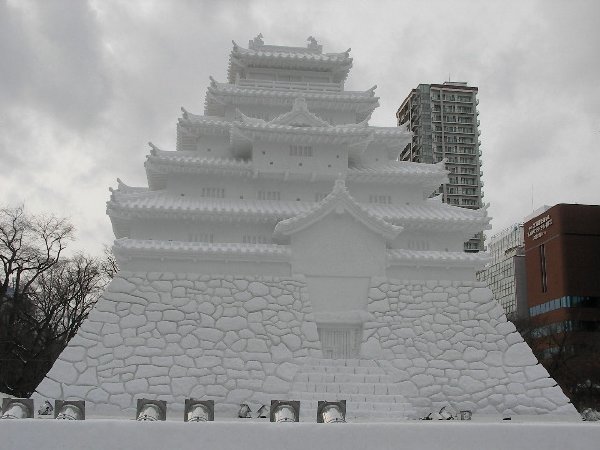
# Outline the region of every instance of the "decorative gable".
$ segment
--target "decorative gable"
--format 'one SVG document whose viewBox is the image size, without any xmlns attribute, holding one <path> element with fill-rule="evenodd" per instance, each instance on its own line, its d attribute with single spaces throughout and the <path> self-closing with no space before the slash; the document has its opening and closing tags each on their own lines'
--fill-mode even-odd
<svg viewBox="0 0 600 450">
<path fill-rule="evenodd" d="M 302 97 L 295 98 L 295 100 L 291 111 L 283 114 L 270 121 L 269 124 L 276 125 L 280 125 L 298 127 L 330 127 L 330 124 L 309 111 L 307 105 L 306 100 Z"/>
<path fill-rule="evenodd" d="M 387 240 L 394 240 L 403 228 L 400 226 L 394 225 L 376 216 L 360 206 L 348 192 L 343 179 L 338 179 L 335 183 L 334 187 L 331 193 L 311 209 L 306 212 L 286 220 L 280 221 L 276 226 L 274 232 L 275 236 L 289 236 L 307 228 L 321 220 L 326 216 L 333 213 L 338 214 L 347 213 L 370 230 L 382 236 Z"/>
</svg>

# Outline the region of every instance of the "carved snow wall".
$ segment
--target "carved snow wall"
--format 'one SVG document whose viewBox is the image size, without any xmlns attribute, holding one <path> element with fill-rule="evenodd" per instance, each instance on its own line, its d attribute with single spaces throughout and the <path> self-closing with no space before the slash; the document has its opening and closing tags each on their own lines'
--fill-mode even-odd
<svg viewBox="0 0 600 450">
<path fill-rule="evenodd" d="M 369 292 L 368 311 L 374 320 L 364 323 L 362 354 L 391 362 L 403 395 L 422 414 L 449 404 L 458 409 L 489 413 L 511 414 L 576 413 L 575 409 L 545 369 L 537 360 L 512 323 L 508 321 L 500 305 L 492 299 L 491 291 L 483 283 L 464 281 L 401 281 L 373 277 Z"/>
<path fill-rule="evenodd" d="M 206 276 L 187 274 L 121 272 L 110 285 L 76 336 L 61 355 L 33 395 L 39 399 L 82 399 L 87 401 L 90 414 L 133 416 L 136 399 L 144 397 L 167 400 L 170 412 L 182 410 L 186 397 L 214 399 L 218 414 L 234 414 L 241 403 L 267 403 L 276 398 L 286 398 L 301 367 L 321 357 L 321 345 L 304 275 L 284 278 L 266 277 Z M 394 378 L 401 394 L 419 416 L 446 404 L 482 413 L 503 414 L 577 413 L 574 408 L 537 360 L 484 286 L 475 282 L 427 281 L 406 281 L 372 278 L 368 296 L 368 319 L 363 325 L 362 358 L 373 360 Z"/>
<path fill-rule="evenodd" d="M 306 357 L 321 357 L 316 327 L 302 277 L 280 278 L 242 278 L 163 273 L 120 273 L 111 283 L 75 337 L 63 352 L 37 390 L 42 397 L 51 399 L 74 398 L 88 400 L 90 411 L 100 415 L 132 415 L 135 410 L 135 399 L 144 397 L 167 400 L 170 410 L 182 410 L 185 398 L 214 398 L 217 412 L 236 412 L 242 402 L 265 403 L 288 392 L 295 373 Z"/>
</svg>

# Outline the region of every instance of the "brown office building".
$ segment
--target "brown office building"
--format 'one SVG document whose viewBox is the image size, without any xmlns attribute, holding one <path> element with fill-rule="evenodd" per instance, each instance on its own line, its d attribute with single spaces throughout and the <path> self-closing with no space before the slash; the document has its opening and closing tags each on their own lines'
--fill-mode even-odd
<svg viewBox="0 0 600 450">
<path fill-rule="evenodd" d="M 558 204 L 528 221 L 524 225 L 525 260 L 527 276 L 527 300 L 532 331 L 532 344 L 535 352 L 549 369 L 566 371 L 561 375 L 552 374 L 571 398 L 586 384 L 600 388 L 600 206 L 569 204 Z M 569 382 L 561 382 L 561 378 L 570 378 Z"/>
</svg>

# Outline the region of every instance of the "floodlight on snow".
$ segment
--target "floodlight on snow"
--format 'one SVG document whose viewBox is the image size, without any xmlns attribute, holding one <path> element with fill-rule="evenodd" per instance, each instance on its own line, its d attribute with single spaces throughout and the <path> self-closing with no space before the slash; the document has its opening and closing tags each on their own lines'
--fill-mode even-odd
<svg viewBox="0 0 600 450">
<path fill-rule="evenodd" d="M 300 401 L 284 401 L 272 400 L 270 410 L 270 422 L 299 422 Z"/>
<path fill-rule="evenodd" d="M 317 423 L 345 423 L 346 409 L 346 400 L 335 401 L 337 402 L 321 401 L 318 402 L 317 417 Z"/>
<path fill-rule="evenodd" d="M 245 403 L 242 403 L 238 412 L 238 417 L 241 418 L 252 418 L 251 411 L 250 407 Z"/>
<path fill-rule="evenodd" d="M 445 406 L 440 409 L 439 414 L 439 419 L 442 420 L 452 420 L 454 419 L 454 415 L 451 410 L 451 409 L 446 406 Z"/>
<path fill-rule="evenodd" d="M 75 401 L 71 401 L 55 400 L 54 417 L 55 419 L 66 420 L 85 420 L 85 401 L 81 400 Z"/>
<path fill-rule="evenodd" d="M 2 419 L 20 419 L 33 418 L 34 410 L 34 404 L 32 399 L 4 398 L 2 404 L 2 413 L 0 417 Z"/>
<path fill-rule="evenodd" d="M 54 408 L 51 403 L 47 400 L 45 400 L 44 405 L 38 409 L 38 415 L 43 416 L 47 415 L 51 415 L 54 410 Z"/>
<path fill-rule="evenodd" d="M 270 414 L 269 412 L 269 408 L 268 406 L 263 404 L 258 410 L 256 416 L 256 418 L 268 418 Z"/>
<path fill-rule="evenodd" d="M 186 399 L 185 403 L 184 422 L 201 422 L 214 421 L 214 400 L 206 400 L 202 401 L 198 400 L 191 398 L 193 399 Z"/>
<path fill-rule="evenodd" d="M 468 410 L 461 410 L 459 414 L 460 420 L 471 420 L 472 416 L 472 411 Z"/>
<path fill-rule="evenodd" d="M 136 421 L 166 421 L 166 401 L 160 400 L 138 399 L 137 404 Z"/>
</svg>

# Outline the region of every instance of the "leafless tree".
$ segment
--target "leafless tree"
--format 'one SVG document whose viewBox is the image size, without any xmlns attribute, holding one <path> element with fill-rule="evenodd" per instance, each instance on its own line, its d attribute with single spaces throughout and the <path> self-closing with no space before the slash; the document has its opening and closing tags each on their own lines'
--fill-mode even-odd
<svg viewBox="0 0 600 450">
<path fill-rule="evenodd" d="M 15 208 L 0 208 L 0 259 L 3 271 L 0 287 L 0 299 L 4 302 L 9 302 L 13 304 L 12 310 L 8 317 L 8 326 L 13 325 L 18 306 L 28 294 L 32 286 L 39 276 L 57 264 L 68 242 L 73 239 L 73 227 L 67 220 L 49 216 L 29 216 L 25 213 L 23 205 Z M 8 290 L 12 289 L 11 295 L 7 296 Z"/>
<path fill-rule="evenodd" d="M 101 264 L 101 270 L 102 274 L 106 279 L 111 280 L 118 273 L 119 269 L 115 256 L 110 247 L 105 245 L 103 251 L 103 258 L 100 260 Z"/>
<path fill-rule="evenodd" d="M 64 257 L 64 250 L 73 236 L 73 227 L 67 220 L 49 216 L 36 216 L 26 214 L 23 207 L 0 209 L 0 257 L 3 264 L 0 282 L 0 391 L 19 396 L 28 396 L 38 384 L 85 319 L 107 283 L 115 272 L 116 264 L 107 258 L 94 258 L 81 254 L 68 258 Z"/>
</svg>

